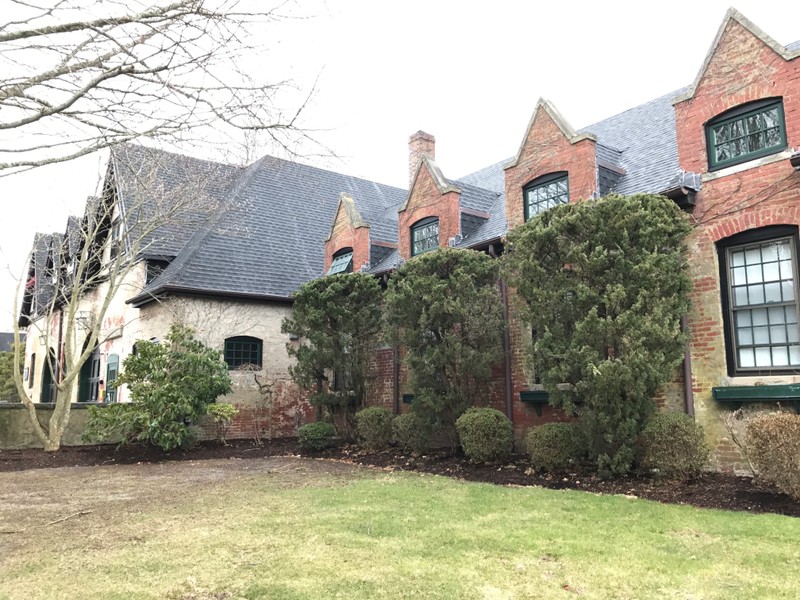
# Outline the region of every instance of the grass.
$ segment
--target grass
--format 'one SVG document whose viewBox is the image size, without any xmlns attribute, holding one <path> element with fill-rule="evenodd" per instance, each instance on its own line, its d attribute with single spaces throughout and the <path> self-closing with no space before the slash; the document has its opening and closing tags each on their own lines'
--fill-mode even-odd
<svg viewBox="0 0 800 600">
<path fill-rule="evenodd" d="M 126 479 L 112 488 L 118 498 L 103 503 L 98 493 L 82 502 L 97 511 L 53 525 L 28 527 L 23 533 L 0 536 L 0 599 L 65 598 L 181 598 L 187 600 L 234 598 L 282 600 L 333 598 L 466 598 L 489 599 L 532 598 L 799 598 L 800 520 L 773 515 L 752 515 L 665 505 L 634 499 L 533 488 L 508 488 L 455 481 L 439 477 L 320 467 L 320 463 L 279 458 L 277 465 L 254 473 L 244 469 L 205 481 L 188 481 L 169 466 L 147 465 L 128 475 L 123 466 L 93 469 L 58 469 L 58 481 L 78 476 L 73 493 L 101 475 L 106 483 L 121 471 Z M 0 529 L 8 527 L 14 504 L 13 493 L 0 493 Z M 22 484 L 23 501 L 35 496 L 35 474 Z M 0 491 L 15 474 L 0 477 Z M 58 494 L 48 499 L 64 509 Z M 162 477 L 154 488 L 152 477 Z"/>
</svg>

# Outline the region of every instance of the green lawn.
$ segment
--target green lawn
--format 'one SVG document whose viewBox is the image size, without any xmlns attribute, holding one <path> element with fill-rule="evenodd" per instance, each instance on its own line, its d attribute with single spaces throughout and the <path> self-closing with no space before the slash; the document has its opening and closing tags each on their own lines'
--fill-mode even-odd
<svg viewBox="0 0 800 600">
<path fill-rule="evenodd" d="M 355 469 L 342 465 L 298 459 L 269 459 L 173 465 L 146 465 L 54 470 L 0 475 L 0 531 L 16 528 L 21 532 L 0 535 L 0 599 L 64 598 L 307 599 L 336 598 L 649 598 L 800 598 L 800 520 L 784 517 L 723 512 L 657 504 L 642 500 L 533 488 L 508 488 L 455 481 L 439 477 Z M 83 509 L 93 511 L 55 524 L 45 524 Z"/>
</svg>

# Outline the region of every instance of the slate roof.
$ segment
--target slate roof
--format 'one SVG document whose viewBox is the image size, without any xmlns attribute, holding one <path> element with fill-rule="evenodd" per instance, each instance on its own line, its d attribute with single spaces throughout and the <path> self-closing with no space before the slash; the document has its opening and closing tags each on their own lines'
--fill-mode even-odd
<svg viewBox="0 0 800 600">
<path fill-rule="evenodd" d="M 395 211 L 394 237 L 387 241 L 397 240 L 396 211 L 405 198 L 405 190 L 272 157 L 266 157 L 239 171 L 231 186 L 221 186 L 213 191 L 220 204 L 215 216 L 194 232 L 168 268 L 131 302 L 142 304 L 158 293 L 169 291 L 189 291 L 281 299 L 288 299 L 300 285 L 321 275 L 324 263 L 324 244 L 337 208 L 340 192 L 347 192 L 357 201 L 359 210 L 372 227 L 370 235 L 378 239 L 389 235 L 390 211 Z M 198 168 L 205 168 L 203 160 Z"/>
<path fill-rule="evenodd" d="M 152 149 L 132 144 L 116 146 L 112 153 L 111 162 L 114 180 L 119 199 L 127 212 L 125 222 L 132 224 L 138 223 L 150 230 L 155 221 L 159 222 L 158 229 L 145 235 L 142 244 L 142 254 L 170 258 L 176 257 L 197 230 L 214 218 L 227 202 L 243 170 L 237 167 Z M 138 233 L 132 232 L 128 238 L 139 238 Z"/>
<path fill-rule="evenodd" d="M 617 165 L 625 169 L 626 173 L 618 182 L 614 191 L 621 194 L 630 194 L 638 192 L 663 192 L 679 170 L 674 109 L 671 101 L 685 92 L 689 88 L 682 88 L 579 130 L 579 133 L 591 133 L 597 136 L 599 145 L 607 146 L 619 152 L 620 156 Z"/>
<path fill-rule="evenodd" d="M 14 332 L 0 332 L 0 352 L 6 352 L 11 351 L 13 346 L 14 340 Z M 26 333 L 22 331 L 20 333 L 20 340 L 23 345 L 26 338 Z"/>
</svg>

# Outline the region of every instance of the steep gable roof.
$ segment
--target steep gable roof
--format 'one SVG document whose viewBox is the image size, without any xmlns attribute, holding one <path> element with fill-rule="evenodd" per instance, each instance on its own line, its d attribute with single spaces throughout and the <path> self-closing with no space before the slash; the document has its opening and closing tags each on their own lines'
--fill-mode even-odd
<svg viewBox="0 0 800 600">
<path fill-rule="evenodd" d="M 673 103 L 677 103 L 693 97 L 695 92 L 712 60 L 717 49 L 731 23 L 736 22 L 769 47 L 785 60 L 792 60 L 800 56 L 800 41 L 784 47 L 734 8 L 729 8 L 722 22 L 700 69 L 697 74 L 693 83 L 680 95 L 674 99 Z"/>
</svg>

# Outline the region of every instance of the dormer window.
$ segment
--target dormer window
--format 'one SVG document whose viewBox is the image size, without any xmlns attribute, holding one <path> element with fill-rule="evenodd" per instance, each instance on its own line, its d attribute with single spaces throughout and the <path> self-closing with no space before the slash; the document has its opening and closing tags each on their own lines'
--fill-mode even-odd
<svg viewBox="0 0 800 600">
<path fill-rule="evenodd" d="M 557 172 L 538 177 L 523 188 L 525 221 L 527 221 L 534 216 L 560 204 L 565 204 L 569 202 L 569 185 L 567 172 Z"/>
<path fill-rule="evenodd" d="M 718 169 L 775 153 L 786 148 L 787 144 L 785 124 L 782 100 L 773 98 L 750 103 L 736 107 L 712 119 L 706 126 L 706 135 L 709 170 Z"/>
<path fill-rule="evenodd" d="M 353 249 L 348 247 L 339 250 L 333 255 L 333 259 L 327 273 L 329 275 L 344 273 L 353 273 Z"/>
<path fill-rule="evenodd" d="M 411 228 L 411 255 L 414 256 L 436 249 L 439 245 L 439 220 L 435 217 L 429 217 L 416 222 Z"/>
</svg>

